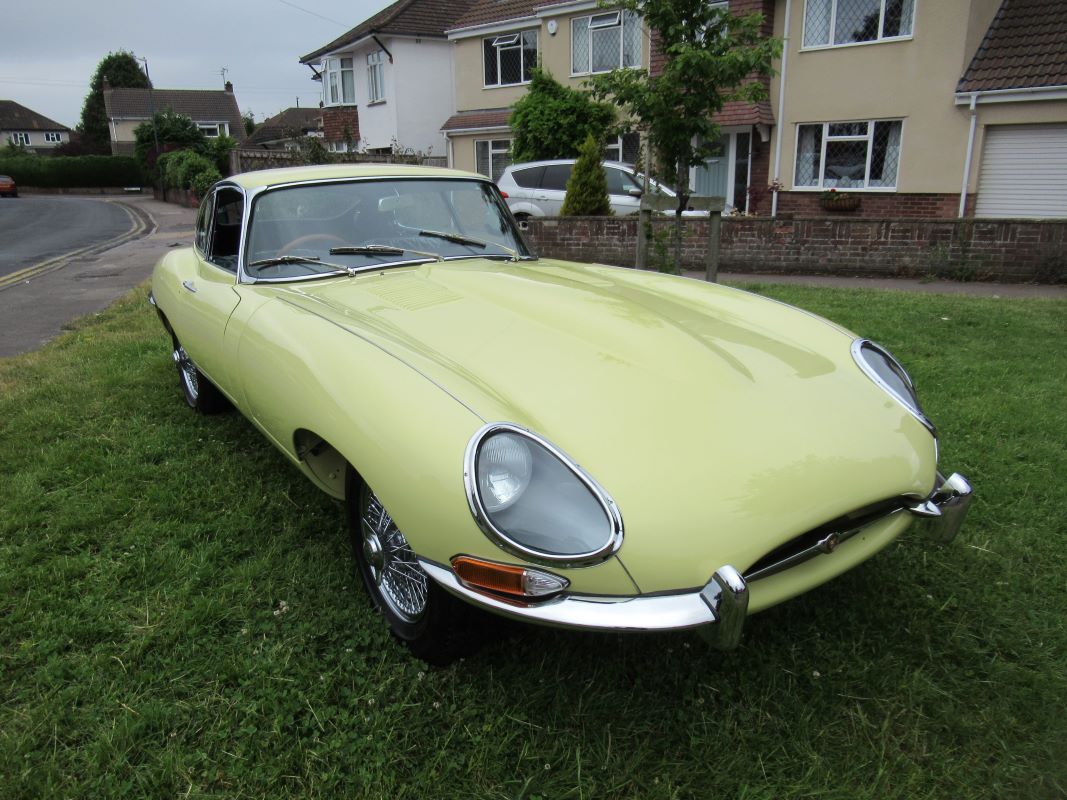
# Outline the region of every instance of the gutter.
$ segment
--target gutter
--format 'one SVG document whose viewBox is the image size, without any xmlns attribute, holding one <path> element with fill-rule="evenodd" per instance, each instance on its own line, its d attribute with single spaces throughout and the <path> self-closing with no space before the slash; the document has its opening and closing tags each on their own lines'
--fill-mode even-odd
<svg viewBox="0 0 1067 800">
<path fill-rule="evenodd" d="M 982 104 L 1012 102 L 1029 102 L 1047 100 L 1051 101 L 1067 99 L 1067 85 L 987 90 L 968 92 L 956 92 L 955 97 L 955 105 L 967 105 L 977 98 L 977 102 Z"/>
<path fill-rule="evenodd" d="M 780 173 L 782 142 L 784 134 L 784 114 L 789 45 L 790 41 L 791 7 L 792 0 L 786 0 L 785 15 L 783 33 L 783 40 L 782 63 L 780 75 L 778 112 L 776 121 L 777 131 L 775 149 L 775 160 L 773 174 L 773 180 L 778 182 L 780 178 Z M 771 218 L 777 217 L 779 191 L 775 190 L 772 194 Z"/>
<path fill-rule="evenodd" d="M 970 98 L 970 111 L 971 115 L 963 175 L 958 214 L 959 219 L 965 216 L 965 210 L 968 193 L 969 178 L 972 164 L 977 121 L 977 103 L 980 92 L 973 92 Z"/>
</svg>

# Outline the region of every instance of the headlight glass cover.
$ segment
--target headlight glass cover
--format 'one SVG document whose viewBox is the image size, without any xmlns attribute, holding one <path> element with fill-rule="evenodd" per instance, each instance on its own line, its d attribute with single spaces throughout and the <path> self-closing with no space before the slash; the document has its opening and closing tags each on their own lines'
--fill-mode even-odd
<svg viewBox="0 0 1067 800">
<path fill-rule="evenodd" d="M 888 350 L 872 341 L 864 339 L 856 339 L 852 346 L 852 355 L 857 364 L 871 379 L 899 402 L 934 434 L 935 428 L 923 411 L 910 376 Z"/>
<path fill-rule="evenodd" d="M 465 483 L 472 514 L 483 531 L 501 547 L 515 555 L 537 562 L 578 565 L 598 562 L 614 554 L 621 545 L 623 533 L 621 517 L 614 502 L 602 487 L 564 453 L 544 439 L 518 426 L 508 423 L 492 423 L 480 429 L 468 443 L 465 461 Z"/>
</svg>

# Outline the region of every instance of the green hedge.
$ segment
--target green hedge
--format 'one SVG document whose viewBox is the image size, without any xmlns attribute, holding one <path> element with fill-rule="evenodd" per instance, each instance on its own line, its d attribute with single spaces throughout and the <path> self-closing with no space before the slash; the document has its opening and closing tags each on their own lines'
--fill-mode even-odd
<svg viewBox="0 0 1067 800">
<path fill-rule="evenodd" d="M 49 188 L 112 187 L 139 186 L 145 182 L 136 158 L 125 156 L 89 156 L 23 156 L 0 158 L 0 173 L 11 176 L 19 186 Z"/>
<path fill-rule="evenodd" d="M 160 156 L 157 162 L 166 188 L 190 189 L 199 196 L 203 196 L 213 184 L 223 177 L 212 161 L 207 157 L 191 150 L 180 150 L 166 153 Z"/>
</svg>

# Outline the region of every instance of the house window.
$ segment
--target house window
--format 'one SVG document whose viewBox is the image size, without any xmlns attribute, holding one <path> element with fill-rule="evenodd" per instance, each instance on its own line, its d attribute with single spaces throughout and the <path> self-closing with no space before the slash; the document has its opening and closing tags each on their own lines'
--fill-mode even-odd
<svg viewBox="0 0 1067 800">
<path fill-rule="evenodd" d="M 511 163 L 510 152 L 511 141 L 507 139 L 498 140 L 475 140 L 476 158 L 476 170 L 480 173 L 490 177 L 494 182 L 498 180 L 506 167 Z"/>
<path fill-rule="evenodd" d="M 638 161 L 640 150 L 640 135 L 636 133 L 626 133 L 613 137 L 609 137 L 604 147 L 603 154 L 605 160 L 634 164 Z"/>
<path fill-rule="evenodd" d="M 529 82 L 531 78 L 531 72 L 537 61 L 537 31 L 526 31 L 487 38 L 483 40 L 484 69 L 484 83 L 485 87 L 512 85 Z"/>
<path fill-rule="evenodd" d="M 572 74 L 582 74 L 606 72 L 616 68 L 641 66 L 643 35 L 640 16 L 630 11 L 613 11 L 573 19 L 571 23 L 572 39 Z"/>
<path fill-rule="evenodd" d="M 383 101 L 385 97 L 384 66 L 383 51 L 379 51 L 367 55 L 368 75 L 368 85 L 369 101 L 373 103 Z"/>
<path fill-rule="evenodd" d="M 324 84 L 325 100 L 327 105 L 354 104 L 354 73 L 353 58 L 349 57 L 327 59 L 325 69 Z"/>
<path fill-rule="evenodd" d="M 61 143 L 62 139 L 60 132 L 45 132 L 44 137 L 46 143 L 50 143 L 54 144 Z"/>
<path fill-rule="evenodd" d="M 895 189 L 900 158 L 902 124 L 901 120 L 810 124 L 798 125 L 794 188 Z"/>
<path fill-rule="evenodd" d="M 804 21 L 803 47 L 835 46 L 912 36 L 915 0 L 807 0 Z"/>
<path fill-rule="evenodd" d="M 10 140 L 11 144 L 18 146 L 28 146 L 30 143 L 30 137 L 28 133 L 20 132 L 16 132 L 11 135 Z"/>
<path fill-rule="evenodd" d="M 198 123 L 199 130 L 208 138 L 216 138 L 222 135 L 228 135 L 228 125 L 225 123 Z"/>
</svg>

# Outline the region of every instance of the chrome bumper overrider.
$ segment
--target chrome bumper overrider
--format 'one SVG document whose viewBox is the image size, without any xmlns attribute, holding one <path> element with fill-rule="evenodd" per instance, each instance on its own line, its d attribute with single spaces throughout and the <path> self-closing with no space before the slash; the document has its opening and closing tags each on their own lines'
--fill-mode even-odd
<svg viewBox="0 0 1067 800">
<path fill-rule="evenodd" d="M 701 590 L 672 594 L 615 597 L 564 594 L 542 601 L 518 602 L 472 588 L 462 583 L 450 569 L 433 561 L 419 559 L 420 566 L 444 589 L 473 604 L 512 618 L 551 626 L 590 631 L 645 632 L 677 630 L 697 628 L 703 637 L 718 649 L 732 649 L 739 643 L 749 604 L 748 582 L 733 566 L 721 566 Z M 938 474 L 939 487 L 925 500 L 906 509 L 921 519 L 927 535 L 936 542 L 949 543 L 957 534 L 970 504 L 973 491 L 965 478 L 956 473 L 946 479 Z M 822 548 L 820 552 L 829 554 L 833 548 Z"/>
</svg>

